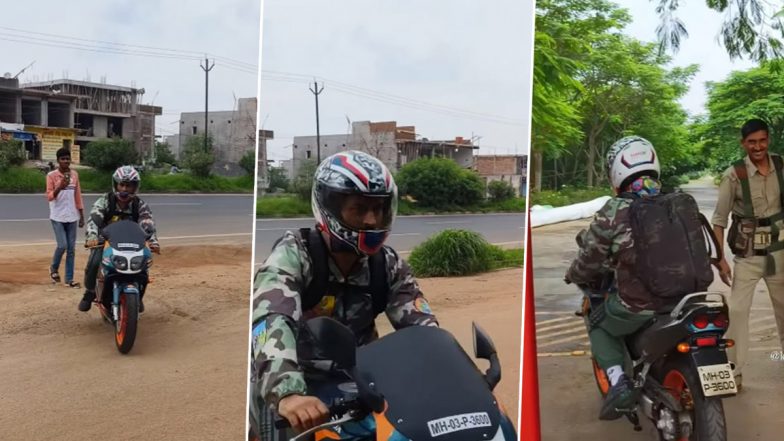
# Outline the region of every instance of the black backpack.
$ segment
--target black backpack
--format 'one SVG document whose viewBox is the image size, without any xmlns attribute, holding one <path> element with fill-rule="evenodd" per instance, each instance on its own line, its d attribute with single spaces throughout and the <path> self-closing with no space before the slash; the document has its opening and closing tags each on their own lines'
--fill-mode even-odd
<svg viewBox="0 0 784 441">
<path fill-rule="evenodd" d="M 328 251 L 320 231 L 308 228 L 299 229 L 300 236 L 307 249 L 313 263 L 313 278 L 301 296 L 302 311 L 307 311 L 318 305 L 330 287 L 329 276 Z M 388 300 L 389 288 L 387 278 L 386 254 L 383 250 L 369 257 L 370 278 L 369 285 L 360 289 L 371 294 L 372 298 L 374 317 L 386 311 Z M 282 238 L 280 238 L 273 244 L 272 249 L 276 247 Z"/>
<path fill-rule="evenodd" d="M 104 226 L 108 225 L 111 218 L 116 215 L 124 216 L 126 215 L 117 209 L 117 200 L 114 192 L 107 193 L 108 205 L 106 214 L 104 216 L 103 222 Z M 138 197 L 133 196 L 131 203 L 131 220 L 137 224 L 139 220 L 139 205 L 140 205 Z"/>
<path fill-rule="evenodd" d="M 635 256 L 634 274 L 643 284 L 651 295 L 668 300 L 678 299 L 688 294 L 707 290 L 714 278 L 711 266 L 711 249 L 715 249 L 717 256 L 721 258 L 722 252 L 706 218 L 699 211 L 697 203 L 691 195 L 681 192 L 672 192 L 646 198 L 627 193 L 621 196 L 632 199 L 629 213 Z"/>
</svg>

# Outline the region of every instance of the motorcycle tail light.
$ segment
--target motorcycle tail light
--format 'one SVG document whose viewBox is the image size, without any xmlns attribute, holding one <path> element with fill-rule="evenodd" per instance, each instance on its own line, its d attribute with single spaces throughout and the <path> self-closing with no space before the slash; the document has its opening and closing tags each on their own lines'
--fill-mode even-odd
<svg viewBox="0 0 784 441">
<path fill-rule="evenodd" d="M 714 317 L 713 322 L 714 326 L 718 327 L 719 328 L 726 328 L 728 325 L 729 320 L 728 319 L 727 315 L 723 313 L 721 313 Z"/>
<path fill-rule="evenodd" d="M 709 347 L 716 346 L 717 344 L 717 338 L 715 337 L 700 337 L 695 340 L 696 345 L 699 347 Z"/>
<path fill-rule="evenodd" d="M 700 315 L 698 316 L 697 316 L 693 319 L 692 324 L 698 329 L 704 329 L 708 326 L 709 322 L 707 315 Z"/>
</svg>

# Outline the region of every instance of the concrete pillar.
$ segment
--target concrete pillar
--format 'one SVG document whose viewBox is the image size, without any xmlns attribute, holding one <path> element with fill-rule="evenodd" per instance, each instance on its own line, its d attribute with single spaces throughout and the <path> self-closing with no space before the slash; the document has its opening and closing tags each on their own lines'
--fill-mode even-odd
<svg viewBox="0 0 784 441">
<path fill-rule="evenodd" d="M 22 114 L 22 99 L 21 95 L 17 95 L 15 101 L 15 117 L 14 119 L 16 124 L 21 124 L 23 123 Z"/>
<path fill-rule="evenodd" d="M 46 99 L 42 99 L 41 102 L 41 126 L 46 127 L 48 127 L 49 122 L 48 121 L 48 100 Z"/>
</svg>

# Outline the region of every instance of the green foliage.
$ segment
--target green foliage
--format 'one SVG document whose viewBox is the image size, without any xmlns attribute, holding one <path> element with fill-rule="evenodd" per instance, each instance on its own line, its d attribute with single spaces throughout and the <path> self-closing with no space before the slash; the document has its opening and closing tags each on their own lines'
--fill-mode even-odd
<svg viewBox="0 0 784 441">
<path fill-rule="evenodd" d="M 171 151 L 169 144 L 165 142 L 163 143 L 156 141 L 154 149 L 155 147 L 156 164 L 159 165 L 165 164 L 172 165 L 176 165 L 176 159 Z"/>
<path fill-rule="evenodd" d="M 305 160 L 301 165 L 298 174 L 292 182 L 291 182 L 289 191 L 297 195 L 301 200 L 308 201 L 310 200 L 315 172 L 317 168 L 317 163 L 313 160 Z"/>
<path fill-rule="evenodd" d="M 207 136 L 207 141 L 205 146 L 205 135 L 195 135 L 187 138 L 182 153 L 183 163 L 187 169 L 189 169 L 191 174 L 200 177 L 206 177 L 210 175 L 210 172 L 215 160 L 213 149 L 213 140 L 211 136 Z"/>
<path fill-rule="evenodd" d="M 102 139 L 88 143 L 85 148 L 81 153 L 82 160 L 87 164 L 101 171 L 112 172 L 121 166 L 138 164 L 139 156 L 133 144 L 128 140 L 116 138 L 111 139 Z"/>
<path fill-rule="evenodd" d="M 435 209 L 442 209 L 453 206 L 468 207 L 478 203 L 484 198 L 484 186 L 482 181 L 476 173 L 470 170 L 463 169 L 452 160 L 444 158 L 423 158 L 409 163 L 402 167 L 395 178 L 401 195 L 409 195 L 415 199 L 420 206 Z"/>
<path fill-rule="evenodd" d="M 509 199 L 513 198 L 515 194 L 514 188 L 508 183 L 504 181 L 493 181 L 488 184 L 488 192 L 490 196 L 490 200 L 494 202 L 498 202 Z"/>
<path fill-rule="evenodd" d="M 531 206 L 538 205 L 549 205 L 555 207 L 559 207 L 592 200 L 604 196 L 612 196 L 612 192 L 610 188 L 606 187 L 588 188 L 579 188 L 568 186 L 564 186 L 556 191 L 551 190 L 533 191 L 530 194 L 530 202 Z"/>
<path fill-rule="evenodd" d="M 255 176 L 256 161 L 255 150 L 249 150 L 242 157 L 239 162 L 240 167 L 244 169 L 248 175 Z"/>
<path fill-rule="evenodd" d="M 257 216 L 262 217 L 282 217 L 307 216 L 312 214 L 312 208 L 310 202 L 304 200 L 297 196 L 288 196 L 266 195 L 257 199 L 256 212 Z"/>
<path fill-rule="evenodd" d="M 505 257 L 503 252 L 499 247 L 491 245 L 479 234 L 472 231 L 447 229 L 440 232 L 414 248 L 408 260 L 415 275 L 421 277 L 464 276 L 487 271 L 491 269 L 495 261 L 503 261 Z"/>
<path fill-rule="evenodd" d="M 24 144 L 20 141 L 16 140 L 0 140 L 0 170 L 5 170 L 13 166 L 19 166 L 23 164 L 26 159 L 26 152 L 24 148 Z"/>
<path fill-rule="evenodd" d="M 42 193 L 46 191 L 46 175 L 37 169 L 25 168 L 17 166 L 10 166 L 0 172 L 0 193 Z"/>
<path fill-rule="evenodd" d="M 290 187 L 290 182 L 286 174 L 286 170 L 282 167 L 269 167 L 267 171 L 269 180 L 268 190 L 273 191 L 276 189 L 286 189 Z"/>
</svg>

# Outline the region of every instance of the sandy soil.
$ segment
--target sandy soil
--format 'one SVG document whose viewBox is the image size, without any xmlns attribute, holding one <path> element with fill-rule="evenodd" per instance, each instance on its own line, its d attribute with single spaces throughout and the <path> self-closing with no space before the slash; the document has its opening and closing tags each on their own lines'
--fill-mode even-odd
<svg viewBox="0 0 784 441">
<path fill-rule="evenodd" d="M 137 342 L 129 355 L 121 355 L 114 346 L 112 329 L 101 321 L 95 308 L 85 314 L 76 309 L 82 291 L 49 284 L 47 270 L 51 249 L 4 251 L 0 257 L 0 440 L 58 439 L 62 441 L 110 438 L 121 440 L 155 440 L 162 439 L 243 440 L 245 436 L 248 300 L 251 252 L 249 246 L 222 245 L 202 248 L 193 246 L 169 247 L 154 261 L 153 280 L 145 297 L 146 312 L 140 321 Z M 503 377 L 496 393 L 516 421 L 518 395 L 522 269 L 500 271 L 470 278 L 424 279 L 420 282 L 443 327 L 452 330 L 470 354 L 471 350 L 471 320 L 475 320 L 494 338 L 503 366 Z M 81 279 L 86 252 L 77 252 L 77 280 Z M 389 328 L 385 320 L 379 320 L 383 331 Z"/>
</svg>

